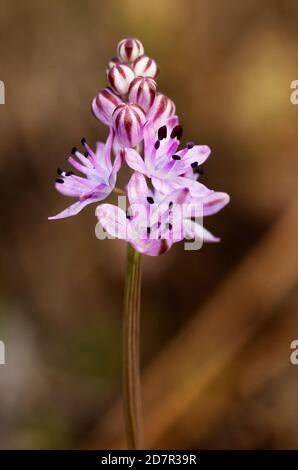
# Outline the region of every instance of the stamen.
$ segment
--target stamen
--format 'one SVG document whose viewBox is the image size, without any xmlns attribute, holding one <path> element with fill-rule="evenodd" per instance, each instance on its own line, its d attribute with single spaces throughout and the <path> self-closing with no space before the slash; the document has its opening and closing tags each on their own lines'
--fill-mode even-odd
<svg viewBox="0 0 298 470">
<path fill-rule="evenodd" d="M 147 202 L 150 204 L 154 204 L 154 199 L 151 197 L 147 197 Z"/>
<path fill-rule="evenodd" d="M 89 157 L 89 153 L 86 151 L 85 153 L 84 151 L 84 155 L 87 159 Z"/>
<path fill-rule="evenodd" d="M 193 162 L 191 165 L 191 166 L 194 170 L 198 165 L 198 162 L 196 161 L 197 162 Z"/>
<path fill-rule="evenodd" d="M 190 149 L 194 147 L 194 143 L 193 142 L 189 142 L 189 144 L 188 142 L 186 146 L 188 150 L 189 149 Z"/>
<path fill-rule="evenodd" d="M 56 179 L 56 182 L 60 184 L 63 184 L 64 182 L 65 181 L 61 178 L 57 178 L 59 179 Z"/>
<path fill-rule="evenodd" d="M 71 150 L 71 154 L 75 154 L 77 152 L 77 148 L 75 147 L 74 146 Z"/>
<path fill-rule="evenodd" d="M 169 208 L 170 210 L 173 206 L 173 204 L 172 200 L 169 204 Z"/>
<path fill-rule="evenodd" d="M 172 155 L 172 159 L 175 160 L 181 160 L 181 157 L 178 155 Z"/>
<path fill-rule="evenodd" d="M 147 234 L 150 235 L 151 229 L 150 227 L 147 227 Z"/>
<path fill-rule="evenodd" d="M 81 140 L 81 144 L 84 146 L 86 143 L 86 139 L 83 137 Z"/>
<path fill-rule="evenodd" d="M 65 176 L 70 176 L 74 174 L 72 171 L 67 171 L 66 173 L 65 171 Z"/>
<path fill-rule="evenodd" d="M 166 223 L 166 228 L 169 228 L 167 229 L 172 230 L 173 227 L 171 223 Z"/>
<path fill-rule="evenodd" d="M 183 133 L 183 129 L 181 125 L 178 125 L 174 127 L 172 131 L 170 136 L 172 139 L 177 138 L 179 141 L 181 138 Z"/>
<path fill-rule="evenodd" d="M 157 150 L 160 146 L 160 142 L 161 141 L 157 140 L 154 145 L 155 149 Z"/>
<path fill-rule="evenodd" d="M 158 129 L 158 139 L 161 140 L 166 138 L 167 136 L 167 129 L 166 125 L 163 126 Z"/>
<path fill-rule="evenodd" d="M 57 169 L 57 173 L 58 175 L 62 175 L 63 171 L 59 166 Z"/>
</svg>

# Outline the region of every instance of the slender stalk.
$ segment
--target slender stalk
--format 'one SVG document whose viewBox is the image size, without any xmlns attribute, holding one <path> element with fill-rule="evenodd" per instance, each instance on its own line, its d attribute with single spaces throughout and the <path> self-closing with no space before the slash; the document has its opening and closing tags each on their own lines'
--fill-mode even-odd
<svg viewBox="0 0 298 470">
<path fill-rule="evenodd" d="M 139 344 L 140 322 L 140 304 L 141 282 L 141 254 L 135 250 L 129 243 L 128 245 L 127 257 L 126 284 L 124 318 L 124 335 L 123 339 L 124 355 L 123 374 L 124 396 L 124 412 L 126 436 L 128 449 L 133 450 L 142 448 L 141 398 L 140 381 L 140 365 Z"/>
</svg>

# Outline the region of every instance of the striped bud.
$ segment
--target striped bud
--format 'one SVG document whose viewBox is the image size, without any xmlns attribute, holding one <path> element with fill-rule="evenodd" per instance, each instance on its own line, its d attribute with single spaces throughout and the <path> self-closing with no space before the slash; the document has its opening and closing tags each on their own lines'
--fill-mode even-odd
<svg viewBox="0 0 298 470">
<path fill-rule="evenodd" d="M 121 62 L 121 61 L 119 57 L 115 56 L 116 57 L 112 57 L 108 63 L 107 70 L 107 72 L 114 66 L 122 63 Z"/>
<path fill-rule="evenodd" d="M 141 76 L 155 78 L 157 77 L 159 71 L 156 62 L 152 59 L 147 56 L 143 55 L 136 59 L 132 65 L 132 68 L 135 74 L 135 76 Z"/>
<path fill-rule="evenodd" d="M 131 103 L 135 103 L 142 107 L 145 113 L 151 108 L 154 102 L 157 91 L 156 90 L 157 85 L 155 81 L 151 78 L 147 77 L 137 77 L 131 82 L 128 93 L 128 98 Z"/>
<path fill-rule="evenodd" d="M 144 54 L 144 48 L 142 44 L 138 39 L 134 38 L 124 38 L 124 39 L 120 41 L 117 47 L 117 51 L 119 56 L 123 61 L 128 62 L 132 62 L 138 58 L 139 56 Z"/>
<path fill-rule="evenodd" d="M 94 115 L 98 119 L 105 124 L 110 125 L 112 117 L 113 112 L 118 105 L 122 103 L 122 99 L 117 95 L 114 92 L 109 86 L 97 94 L 92 101 L 91 107 Z"/>
<path fill-rule="evenodd" d="M 118 94 L 122 95 L 126 95 L 128 91 L 129 86 L 133 79 L 135 78 L 134 73 L 131 68 L 127 65 L 119 64 L 114 66 L 109 70 L 108 75 L 108 80 L 111 86 Z"/>
<path fill-rule="evenodd" d="M 175 105 L 171 99 L 164 95 L 158 92 L 154 101 L 153 105 L 147 114 L 147 118 L 153 122 L 155 128 L 159 128 L 164 122 L 168 118 L 175 114 Z"/>
<path fill-rule="evenodd" d="M 145 124 L 146 120 L 144 111 L 136 104 L 125 104 L 123 103 L 116 108 L 113 114 L 112 118 L 113 126 L 115 131 L 116 137 L 121 144 L 126 147 L 134 147 L 142 140 L 143 136 L 143 125 Z"/>
</svg>

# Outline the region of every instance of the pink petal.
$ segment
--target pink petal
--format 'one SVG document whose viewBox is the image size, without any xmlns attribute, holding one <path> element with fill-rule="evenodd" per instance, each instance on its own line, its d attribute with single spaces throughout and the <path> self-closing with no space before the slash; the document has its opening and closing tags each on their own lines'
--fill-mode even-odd
<svg viewBox="0 0 298 470">
<path fill-rule="evenodd" d="M 116 238 L 121 239 L 127 240 L 127 234 L 128 220 L 124 211 L 120 208 L 114 205 L 108 204 L 102 204 L 97 207 L 96 211 L 96 215 L 99 221 L 102 226 L 111 236 Z"/>
<path fill-rule="evenodd" d="M 125 158 L 128 165 L 129 166 L 136 171 L 140 173 L 142 173 L 148 176 L 147 172 L 147 168 L 143 160 L 137 151 L 133 149 L 126 148 L 125 151 Z"/>
</svg>

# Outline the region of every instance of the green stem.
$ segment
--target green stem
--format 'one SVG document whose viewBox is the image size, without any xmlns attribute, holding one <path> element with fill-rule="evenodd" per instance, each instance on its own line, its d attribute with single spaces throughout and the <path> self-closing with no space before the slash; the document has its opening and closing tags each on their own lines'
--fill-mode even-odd
<svg viewBox="0 0 298 470">
<path fill-rule="evenodd" d="M 123 385 L 124 385 L 124 412 L 126 436 L 128 449 L 133 450 L 142 448 L 141 400 L 140 379 L 140 362 L 139 345 L 140 323 L 140 305 L 141 283 L 141 254 L 135 250 L 129 243 L 128 245 L 127 258 L 125 298 L 124 321 L 124 336 L 123 340 L 124 352 Z"/>
</svg>

